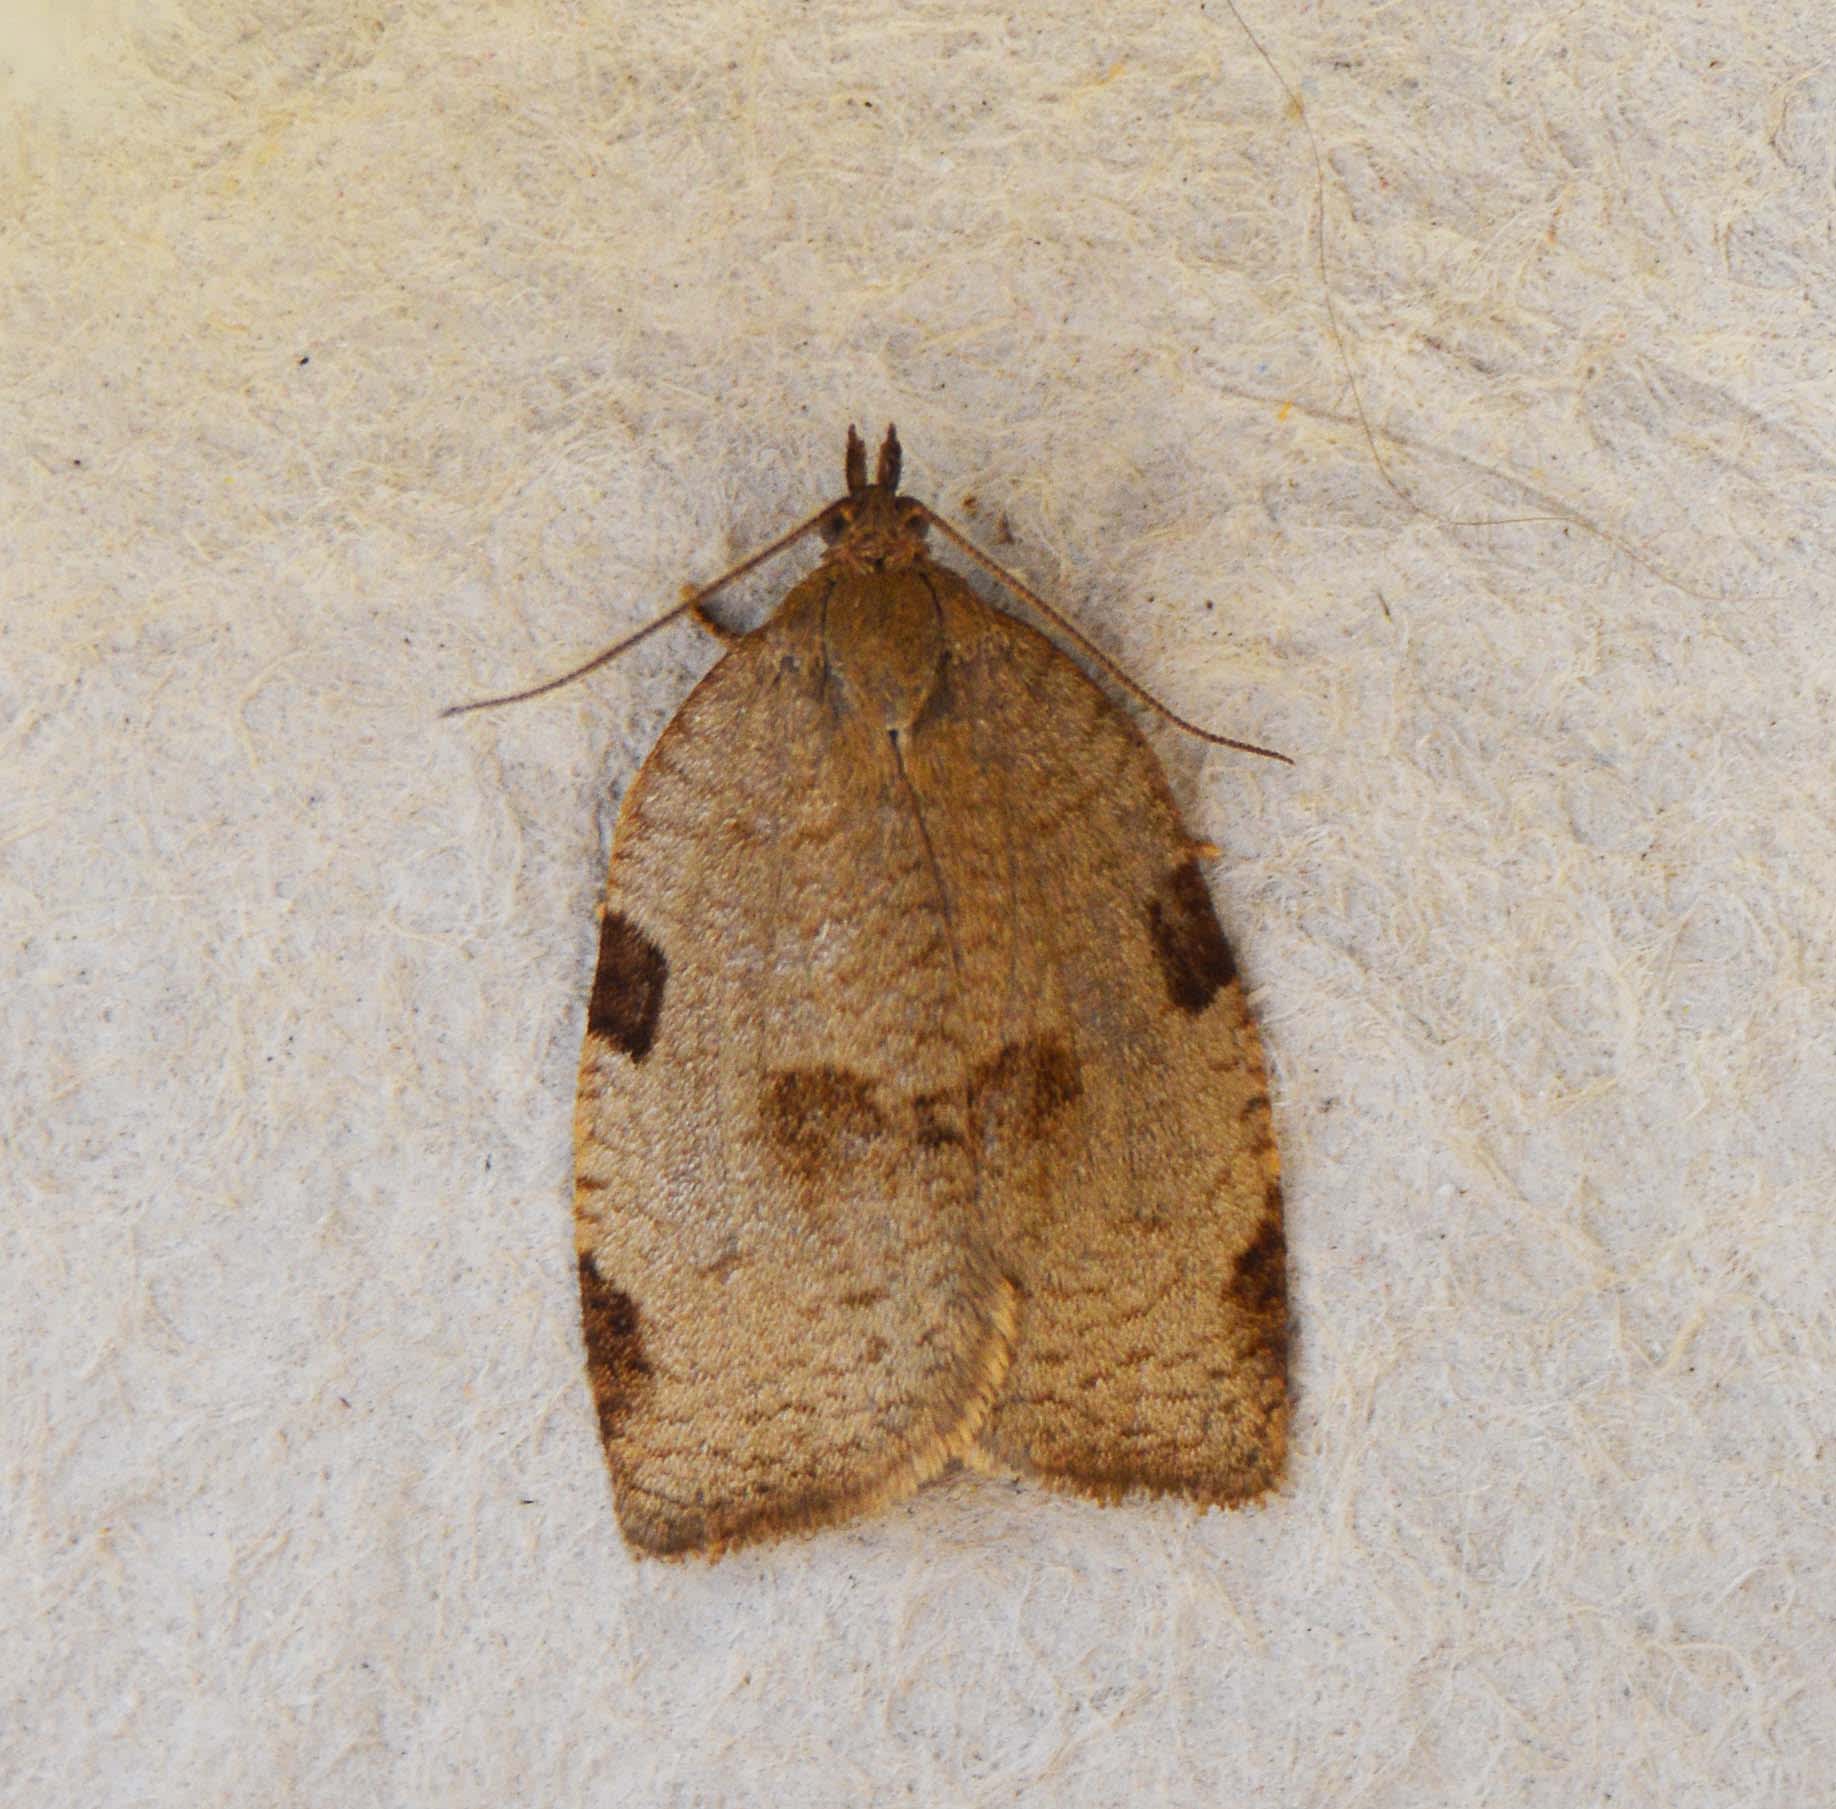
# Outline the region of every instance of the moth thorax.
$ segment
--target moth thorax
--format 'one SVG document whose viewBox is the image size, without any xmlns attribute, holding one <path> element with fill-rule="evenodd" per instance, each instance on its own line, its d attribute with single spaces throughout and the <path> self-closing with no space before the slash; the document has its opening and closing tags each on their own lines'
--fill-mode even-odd
<svg viewBox="0 0 1836 1809">
<path fill-rule="evenodd" d="M 942 665 L 944 644 L 937 600 L 931 586 L 917 570 L 908 567 L 886 571 L 857 573 L 839 579 L 830 597 L 827 611 L 825 649 L 830 670 L 870 718 L 880 720 L 890 729 L 907 729 L 918 717 L 935 688 Z"/>
</svg>

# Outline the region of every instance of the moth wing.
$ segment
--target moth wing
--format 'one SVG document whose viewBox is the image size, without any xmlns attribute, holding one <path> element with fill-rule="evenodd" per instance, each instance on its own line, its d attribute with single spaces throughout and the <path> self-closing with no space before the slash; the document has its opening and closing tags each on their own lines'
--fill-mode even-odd
<svg viewBox="0 0 1836 1809">
<path fill-rule="evenodd" d="M 659 739 L 623 804 L 614 844 L 578 1092 L 576 1222 L 588 1364 L 621 1527 L 634 1547 L 656 1553 L 706 1551 L 839 1518 L 910 1490 L 966 1449 L 989 1405 L 1010 1348 L 1012 1292 L 973 1229 L 974 1171 L 963 1137 L 945 1122 L 961 1062 L 962 1017 L 929 855 L 885 731 L 825 707 L 821 573 L 712 669 Z"/>
<path fill-rule="evenodd" d="M 1287 1448 L 1287 1319 L 1282 1205 L 1262 1050 L 1223 934 L 1158 760 L 1130 721 L 1045 637 L 985 605 L 949 573 L 935 573 L 951 653 L 946 687 L 912 743 L 908 762 L 952 896 L 972 1021 L 967 1093 L 985 1230 L 1020 1299 L 1014 1356 L 971 1460 L 1109 1500 L 1135 1488 L 1226 1504 L 1252 1498 L 1278 1480 Z"/>
</svg>

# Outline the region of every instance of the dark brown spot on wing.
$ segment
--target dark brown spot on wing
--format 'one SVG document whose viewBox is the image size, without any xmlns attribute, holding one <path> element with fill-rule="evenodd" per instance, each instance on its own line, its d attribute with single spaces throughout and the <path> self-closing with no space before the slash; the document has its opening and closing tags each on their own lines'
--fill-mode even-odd
<svg viewBox="0 0 1836 1809">
<path fill-rule="evenodd" d="M 1254 1237 L 1236 1259 L 1230 1285 L 1230 1298 L 1256 1327 L 1272 1368 L 1280 1376 L 1286 1375 L 1288 1348 L 1288 1303 L 1285 1242 L 1279 1185 L 1271 1181 L 1265 1198 L 1265 1215 Z"/>
<path fill-rule="evenodd" d="M 915 1121 L 915 1139 L 921 1149 L 930 1150 L 965 1142 L 961 1092 L 941 1091 L 915 1096 L 912 1102 Z"/>
<path fill-rule="evenodd" d="M 1195 1014 L 1207 1008 L 1218 991 L 1236 976 L 1235 962 L 1216 916 L 1199 864 L 1189 860 L 1168 874 L 1147 907 L 1147 924 L 1152 944 L 1172 1002 L 1181 1010 Z"/>
<path fill-rule="evenodd" d="M 1059 1038 L 1048 1036 L 1007 1044 L 994 1059 L 981 1065 L 970 1078 L 970 1100 L 984 1131 L 997 1126 L 1004 1134 L 1036 1134 L 1042 1132 L 1083 1094 L 1081 1074 L 1076 1058 Z"/>
<path fill-rule="evenodd" d="M 647 1386 L 652 1372 L 644 1353 L 638 1310 L 629 1295 L 606 1284 L 589 1255 L 582 1254 L 578 1265 L 588 1380 L 594 1396 L 602 1439 L 610 1442 L 624 1414 Z"/>
<path fill-rule="evenodd" d="M 669 967 L 661 949 L 622 913 L 608 910 L 602 919 L 598 961 L 587 1017 L 588 1033 L 600 1037 L 627 1054 L 634 1063 L 642 1061 L 652 1047 Z"/>
<path fill-rule="evenodd" d="M 832 1065 L 774 1071 L 765 1078 L 760 1101 L 761 1122 L 767 1141 L 790 1170 L 804 1180 L 815 1181 L 826 1171 L 859 1162 L 886 1133 L 885 1121 L 875 1099 L 876 1084 L 855 1072 Z"/>
<path fill-rule="evenodd" d="M 1231 1288 L 1232 1295 L 1247 1311 L 1260 1315 L 1286 1311 L 1285 1238 L 1279 1214 L 1266 1217 L 1252 1241 L 1239 1255 L 1234 1266 Z"/>
</svg>

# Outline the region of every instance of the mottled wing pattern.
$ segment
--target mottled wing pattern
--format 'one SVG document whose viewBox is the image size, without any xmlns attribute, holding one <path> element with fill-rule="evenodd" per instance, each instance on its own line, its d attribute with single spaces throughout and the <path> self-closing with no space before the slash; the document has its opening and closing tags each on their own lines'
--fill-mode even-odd
<svg viewBox="0 0 1836 1809">
<path fill-rule="evenodd" d="M 1157 761 L 1130 721 L 1048 640 L 981 603 L 953 574 L 932 568 L 950 651 L 945 686 L 906 747 L 906 765 L 944 875 L 961 965 L 967 1023 L 965 1092 L 983 1232 L 1020 1298 L 1015 1356 L 971 1458 L 1108 1500 L 1135 1488 L 1226 1504 L 1251 1498 L 1277 1481 L 1285 1458 L 1287 1325 L 1282 1206 L 1261 1047 L 1200 870 Z"/>
<path fill-rule="evenodd" d="M 957 1111 L 966 1024 L 930 853 L 886 731 L 826 706 L 822 629 L 825 575 L 818 573 L 711 671 L 666 730 L 630 790 L 616 832 L 578 1092 L 576 1220 L 588 1365 L 622 1528 L 634 1547 L 656 1553 L 706 1551 L 839 1518 L 909 1490 L 965 1450 L 985 1417 L 1011 1351 L 1013 1292 L 976 1222 L 976 1170 Z"/>
</svg>

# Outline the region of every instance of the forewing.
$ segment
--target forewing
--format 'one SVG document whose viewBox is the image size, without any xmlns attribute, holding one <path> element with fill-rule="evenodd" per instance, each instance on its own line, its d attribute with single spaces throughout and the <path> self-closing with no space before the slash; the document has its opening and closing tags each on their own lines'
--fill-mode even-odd
<svg viewBox="0 0 1836 1809">
<path fill-rule="evenodd" d="M 1008 1359 L 1012 1292 L 974 1234 L 975 1164 L 953 1104 L 962 1067 L 963 1012 L 930 851 L 886 731 L 831 707 L 823 675 L 820 574 L 717 665 L 670 723 L 626 797 L 615 839 L 578 1093 L 576 1215 L 588 1363 L 621 1526 L 632 1545 L 656 1553 L 709 1550 L 838 1518 L 913 1488 L 971 1443 Z"/>
<path fill-rule="evenodd" d="M 973 1457 L 1106 1499 L 1136 1488 L 1223 1503 L 1252 1498 L 1277 1480 L 1285 1457 L 1287 1321 L 1282 1207 L 1263 1058 L 1231 956 L 1158 761 L 1128 719 L 1051 643 L 936 573 L 950 651 L 947 685 L 909 743 L 906 762 L 945 876 L 962 967 L 968 1028 L 965 1093 L 985 1231 L 1021 1302 L 1015 1354 Z"/>
</svg>

